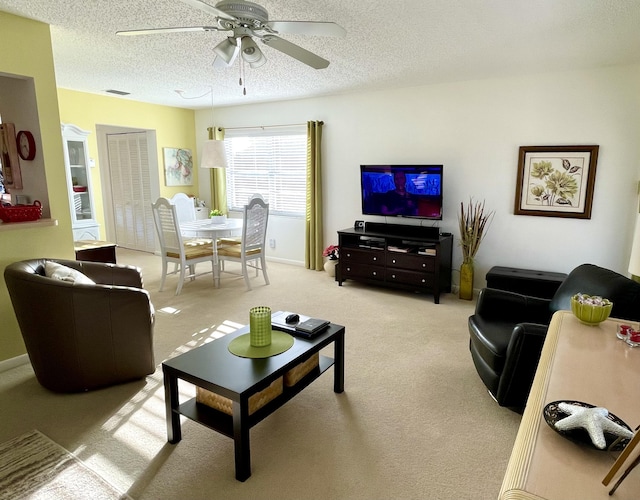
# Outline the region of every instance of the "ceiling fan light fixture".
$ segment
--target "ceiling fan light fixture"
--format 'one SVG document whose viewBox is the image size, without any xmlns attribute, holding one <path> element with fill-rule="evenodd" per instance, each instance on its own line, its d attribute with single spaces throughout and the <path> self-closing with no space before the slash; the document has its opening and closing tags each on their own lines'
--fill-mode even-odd
<svg viewBox="0 0 640 500">
<path fill-rule="evenodd" d="M 260 66 L 266 62 L 264 55 L 250 36 L 243 36 L 241 39 L 241 54 L 244 61 L 250 64 L 252 68 Z"/>
<path fill-rule="evenodd" d="M 213 52 L 220 58 L 228 65 L 230 65 L 234 59 L 236 55 L 238 48 L 236 40 L 233 37 L 229 37 L 224 40 L 214 47 Z"/>
<path fill-rule="evenodd" d="M 259 68 L 260 67 L 264 65 L 267 61 L 266 57 L 263 54 L 261 58 L 258 61 L 249 63 L 249 66 L 253 69 Z"/>
</svg>

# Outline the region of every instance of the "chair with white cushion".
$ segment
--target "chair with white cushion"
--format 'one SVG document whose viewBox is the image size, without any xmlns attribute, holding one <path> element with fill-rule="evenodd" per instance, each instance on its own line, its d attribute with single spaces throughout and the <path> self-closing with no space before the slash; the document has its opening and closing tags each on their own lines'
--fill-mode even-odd
<svg viewBox="0 0 640 500">
<path fill-rule="evenodd" d="M 265 244 L 269 210 L 269 204 L 259 197 L 255 197 L 244 207 L 243 216 L 243 226 L 241 239 L 231 239 L 221 238 L 218 242 L 218 248 L 219 272 L 239 274 L 225 269 L 224 265 L 225 261 L 239 262 L 242 267 L 241 274 L 244 278 L 247 288 L 251 291 L 251 285 L 249 279 L 248 268 L 256 269 L 256 277 L 261 269 L 266 284 L 270 285 L 266 269 L 265 250 Z"/>
<path fill-rule="evenodd" d="M 162 264 L 162 278 L 159 291 L 163 290 L 166 276 L 172 274 L 179 274 L 179 280 L 176 291 L 176 295 L 180 294 L 186 277 L 193 281 L 197 276 L 211 273 L 215 275 L 214 253 L 211 240 L 199 238 L 184 238 L 181 233 L 176 205 L 166 198 L 159 198 L 152 206 L 154 220 L 161 248 Z M 206 262 L 211 263 L 211 270 L 196 274 L 195 268 L 196 264 Z M 168 272 L 168 266 L 170 262 L 176 264 L 172 272 Z M 187 274 L 187 267 L 190 272 Z"/>
</svg>

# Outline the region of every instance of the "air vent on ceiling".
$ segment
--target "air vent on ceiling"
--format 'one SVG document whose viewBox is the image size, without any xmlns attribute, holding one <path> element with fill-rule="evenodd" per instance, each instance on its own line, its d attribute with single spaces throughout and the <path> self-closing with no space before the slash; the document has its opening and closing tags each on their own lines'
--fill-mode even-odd
<svg viewBox="0 0 640 500">
<path fill-rule="evenodd" d="M 119 95 L 130 95 L 130 93 L 128 92 L 111 89 L 107 89 L 109 90 L 105 90 L 105 92 L 114 94 Z"/>
</svg>

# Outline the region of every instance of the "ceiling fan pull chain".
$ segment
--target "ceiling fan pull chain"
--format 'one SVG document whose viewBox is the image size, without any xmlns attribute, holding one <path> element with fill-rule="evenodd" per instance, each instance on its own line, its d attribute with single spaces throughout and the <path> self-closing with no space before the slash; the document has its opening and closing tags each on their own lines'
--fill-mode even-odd
<svg viewBox="0 0 640 500">
<path fill-rule="evenodd" d="M 244 65 L 244 61 L 240 59 L 240 65 L 239 63 L 240 69 L 240 74 L 239 85 L 243 87 L 243 95 L 246 95 L 246 88 L 244 85 L 245 81 L 246 83 L 246 78 Z"/>
</svg>

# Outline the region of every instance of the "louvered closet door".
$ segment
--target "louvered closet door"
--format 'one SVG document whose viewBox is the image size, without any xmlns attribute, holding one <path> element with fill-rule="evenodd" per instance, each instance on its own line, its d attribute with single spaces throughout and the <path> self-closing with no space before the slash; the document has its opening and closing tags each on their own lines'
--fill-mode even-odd
<svg viewBox="0 0 640 500">
<path fill-rule="evenodd" d="M 130 133 L 126 134 L 107 134 L 115 229 L 117 244 L 126 248 L 151 252 L 155 251 L 155 233 L 151 205 L 154 200 L 151 199 L 149 162 L 146 135 L 145 133 Z"/>
</svg>

